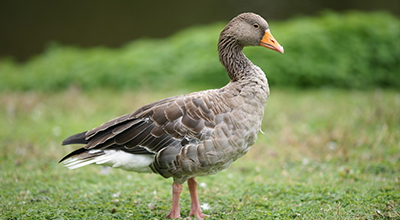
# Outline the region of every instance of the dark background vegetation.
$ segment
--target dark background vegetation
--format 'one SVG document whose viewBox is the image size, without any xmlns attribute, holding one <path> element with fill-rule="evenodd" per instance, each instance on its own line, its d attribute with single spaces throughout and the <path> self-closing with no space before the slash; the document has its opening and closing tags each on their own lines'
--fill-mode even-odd
<svg viewBox="0 0 400 220">
<path fill-rule="evenodd" d="M 267 50 L 247 50 L 245 54 L 265 71 L 273 86 L 305 88 L 318 88 L 333 87 L 350 89 L 392 88 L 400 89 L 400 21 L 397 17 L 400 13 L 400 0 L 367 1 L 355 0 L 320 1 L 316 0 L 303 0 L 267 1 L 263 0 L 241 1 L 237 0 L 177 1 L 43 1 L 0 1 L 0 26 L 1 30 L 0 45 L 0 91 L 18 91 L 35 90 L 48 91 L 63 90 L 72 86 L 86 90 L 106 87 L 116 89 L 163 89 L 182 88 L 190 91 L 223 86 L 228 80 L 217 58 L 216 45 L 219 33 L 228 20 L 240 13 L 250 11 L 258 13 L 267 19 L 270 23 L 273 34 L 286 50 L 284 57 Z"/>
<path fill-rule="evenodd" d="M 63 44 L 84 47 L 102 46 L 113 47 L 119 47 L 135 39 L 142 38 L 164 38 L 182 29 L 196 25 L 202 25 L 221 21 L 225 22 L 242 12 L 252 11 L 260 14 L 270 21 L 283 20 L 301 15 L 314 15 L 323 10 L 345 11 L 350 10 L 373 11 L 386 11 L 398 16 L 400 12 L 400 1 L 396 0 L 367 1 L 363 0 L 330 0 L 326 1 L 312 0 L 220 0 L 184 1 L 186 0 L 166 1 L 153 0 L 147 1 L 128 0 L 108 1 L 99 1 L 93 0 L 79 1 L 75 0 L 67 1 L 36 0 L 32 1 L 9 1 L 1 0 L 0 5 L 0 57 L 11 56 L 20 61 L 25 60 L 33 55 L 41 53 L 48 44 L 53 41 Z"/>
<path fill-rule="evenodd" d="M 137 40 L 118 48 L 112 48 L 101 46 L 90 48 L 62 45 L 55 43 L 50 44 L 43 53 L 22 64 L 6 58 L 0 64 L 0 91 L 25 91 L 29 90 L 46 91 L 58 91 L 74 87 L 88 91 L 97 88 L 109 88 L 119 90 L 142 90 L 155 91 L 180 89 L 182 93 L 198 90 L 221 87 L 229 81 L 223 67 L 219 63 L 216 48 L 219 32 L 223 29 L 225 22 L 186 29 L 163 39 L 145 39 Z M 245 53 L 255 64 L 261 67 L 274 87 L 316 88 L 335 87 L 349 89 L 400 88 L 400 19 L 383 12 L 325 12 L 316 16 L 295 18 L 277 22 L 270 22 L 271 29 L 277 39 L 285 48 L 285 54 L 279 54 L 271 50 L 259 47 L 246 48 Z"/>
</svg>

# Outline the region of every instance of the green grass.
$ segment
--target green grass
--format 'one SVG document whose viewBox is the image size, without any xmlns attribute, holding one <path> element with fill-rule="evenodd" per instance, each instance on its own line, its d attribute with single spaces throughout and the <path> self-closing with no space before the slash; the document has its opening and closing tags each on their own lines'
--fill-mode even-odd
<svg viewBox="0 0 400 220">
<path fill-rule="evenodd" d="M 197 178 L 202 185 L 199 189 L 201 203 L 210 205 L 204 212 L 211 215 L 211 219 L 400 219 L 400 92 L 387 90 L 365 91 L 321 90 L 276 90 L 272 88 L 263 124 L 263 134 L 259 134 L 259 140 L 247 155 L 235 162 L 229 169 L 212 176 Z M 50 94 L 35 92 L 0 93 L 0 219 L 162 219 L 169 212 L 172 181 L 155 175 L 131 173 L 115 169 L 105 176 L 101 171 L 102 167 L 90 166 L 71 171 L 56 162 L 75 147 L 63 147 L 59 144 L 67 136 L 93 127 L 122 114 L 131 112 L 139 106 L 154 100 L 178 94 L 174 92 L 161 94 L 144 92 L 133 94 L 129 92 L 103 91 L 83 92 L 72 89 L 66 91 Z M 186 187 L 181 198 L 181 216 L 187 216 L 191 204 Z"/>
</svg>

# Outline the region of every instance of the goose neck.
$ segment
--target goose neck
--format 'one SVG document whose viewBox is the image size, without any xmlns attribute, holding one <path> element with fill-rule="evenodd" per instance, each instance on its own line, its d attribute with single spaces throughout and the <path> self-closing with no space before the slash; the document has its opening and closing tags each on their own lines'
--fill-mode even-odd
<svg viewBox="0 0 400 220">
<path fill-rule="evenodd" d="M 249 59 L 244 55 L 243 50 L 243 46 L 236 42 L 233 38 L 227 37 L 220 39 L 218 46 L 219 56 L 220 61 L 225 68 L 231 80 L 234 81 L 240 80 L 251 66 L 253 65 Z"/>
</svg>

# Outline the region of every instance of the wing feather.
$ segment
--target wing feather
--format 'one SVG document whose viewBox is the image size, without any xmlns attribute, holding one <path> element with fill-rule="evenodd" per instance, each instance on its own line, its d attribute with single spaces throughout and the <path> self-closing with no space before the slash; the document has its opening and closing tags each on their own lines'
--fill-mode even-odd
<svg viewBox="0 0 400 220">
<path fill-rule="evenodd" d="M 218 109 L 219 107 L 213 104 L 215 101 L 211 93 L 202 92 L 200 93 L 194 93 L 184 96 L 177 96 L 151 103 L 140 108 L 133 113 L 124 115 L 109 121 L 85 133 L 80 134 L 80 139 L 72 142 L 87 143 L 82 149 L 118 149 L 128 151 L 126 152 L 152 153 L 156 154 L 169 146 L 182 147 L 183 143 L 182 140 L 187 139 L 187 144 L 193 140 L 204 140 L 214 134 L 212 130 L 215 126 L 215 113 L 225 109 Z M 82 154 L 81 150 L 76 152 Z"/>
</svg>

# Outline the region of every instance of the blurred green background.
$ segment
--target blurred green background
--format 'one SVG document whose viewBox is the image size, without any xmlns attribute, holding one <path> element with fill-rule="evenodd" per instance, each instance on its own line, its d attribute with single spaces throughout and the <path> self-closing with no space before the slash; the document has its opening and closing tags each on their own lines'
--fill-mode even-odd
<svg viewBox="0 0 400 220">
<path fill-rule="evenodd" d="M 223 68 L 219 63 L 216 48 L 218 37 L 226 22 L 215 23 L 187 28 L 162 39 L 148 38 L 137 39 L 116 48 L 101 46 L 86 48 L 49 41 L 43 53 L 33 56 L 21 64 L 10 56 L 3 57 L 0 64 L 0 91 L 25 91 L 29 90 L 48 91 L 58 91 L 73 87 L 85 90 L 97 88 L 110 88 L 118 90 L 136 90 L 145 89 L 169 90 L 178 88 L 182 90 L 195 90 L 220 87 L 227 83 L 228 79 Z M 400 88 L 400 20 L 395 16 L 387 12 L 363 12 L 357 11 L 341 12 L 325 11 L 310 17 L 301 16 L 281 21 L 271 21 L 270 26 L 275 37 L 286 49 L 283 57 L 272 51 L 258 48 L 246 48 L 245 52 L 250 59 L 264 70 L 270 80 L 270 84 L 276 87 L 319 88 L 333 87 L 349 89 Z M 151 22 L 154 29 L 169 26 Z M 267 13 L 264 17 L 269 18 Z"/>
<path fill-rule="evenodd" d="M 251 48 L 245 52 L 253 62 L 264 69 L 272 85 L 281 87 L 320 88 L 330 87 L 363 89 L 380 88 L 400 88 L 400 21 L 397 17 L 400 13 L 400 0 L 369 1 L 349 0 L 324 1 L 310 0 L 296 1 L 292 0 L 276 1 L 253 0 L 249 1 L 230 0 L 193 2 L 181 1 L 168 2 L 160 1 L 103 1 L 43 1 L 0 1 L 0 8 L 0 91 L 22 91 L 33 90 L 48 91 L 63 90 L 72 86 L 86 90 L 95 88 L 132 89 L 169 89 L 176 88 L 193 90 L 219 87 L 225 85 L 228 79 L 217 58 L 216 45 L 219 33 L 228 20 L 242 12 L 252 11 L 260 14 L 269 21 L 273 34 L 285 49 L 284 57 L 270 51 Z"/>
</svg>

